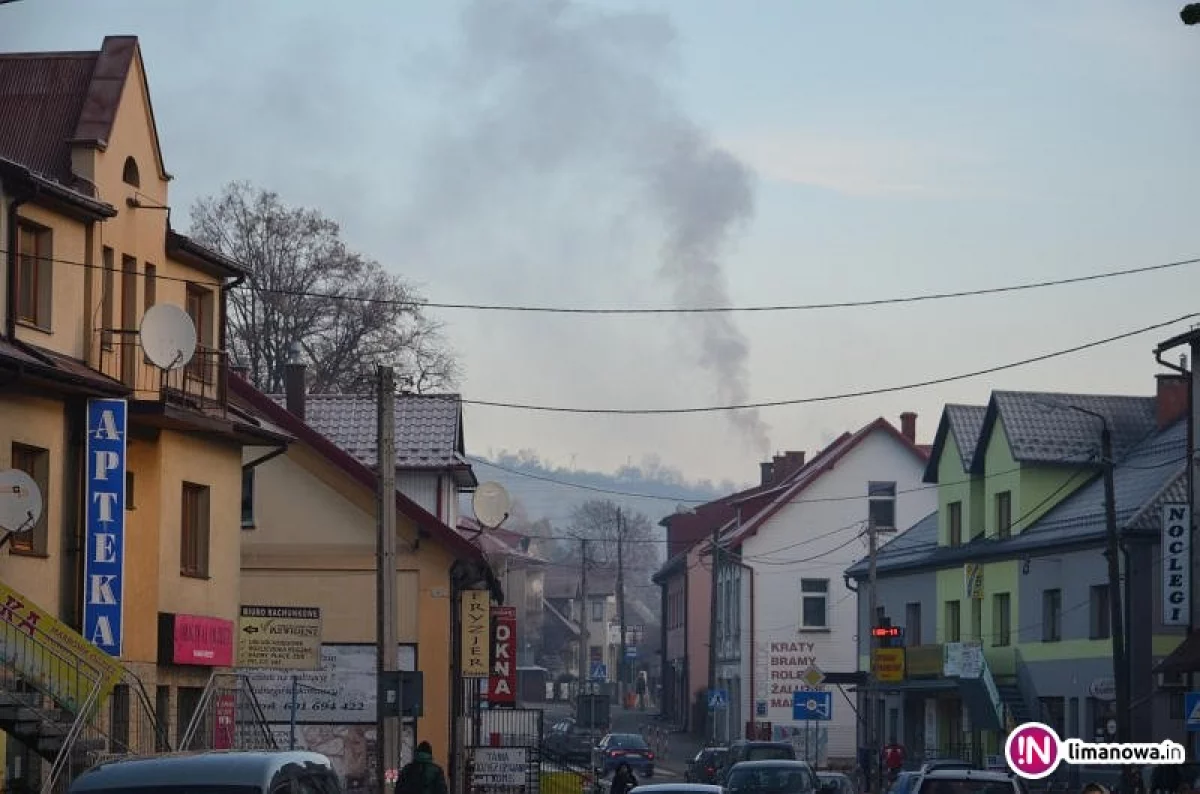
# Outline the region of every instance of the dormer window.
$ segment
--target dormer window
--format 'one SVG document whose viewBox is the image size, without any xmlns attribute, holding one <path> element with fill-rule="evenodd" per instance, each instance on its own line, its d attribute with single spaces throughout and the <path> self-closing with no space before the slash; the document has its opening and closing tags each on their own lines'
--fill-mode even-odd
<svg viewBox="0 0 1200 794">
<path fill-rule="evenodd" d="M 122 178 L 123 182 L 134 187 L 140 187 L 140 178 L 137 164 L 133 157 L 127 157 L 124 163 Z"/>
</svg>

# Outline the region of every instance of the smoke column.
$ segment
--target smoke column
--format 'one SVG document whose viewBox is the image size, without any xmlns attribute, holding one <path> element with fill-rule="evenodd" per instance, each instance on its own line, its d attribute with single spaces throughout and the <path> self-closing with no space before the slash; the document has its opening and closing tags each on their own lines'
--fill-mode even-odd
<svg viewBox="0 0 1200 794">
<path fill-rule="evenodd" d="M 631 199 L 656 219 L 664 235 L 659 272 L 672 289 L 675 306 L 727 305 L 731 302 L 721 260 L 731 236 L 754 216 L 753 174 L 687 117 L 665 87 L 675 32 L 661 15 L 637 13 L 601 13 L 561 0 L 469 0 L 461 17 L 461 35 L 439 103 L 450 110 L 420 157 L 413 209 L 403 214 L 397 231 L 411 245 L 434 228 L 483 205 L 503 203 L 505 194 L 528 188 L 530 176 L 553 176 L 602 164 L 625 176 L 632 187 Z M 684 315 L 698 344 L 698 362 L 713 376 L 720 404 L 745 403 L 749 398 L 748 343 L 730 314 Z M 728 412 L 731 421 L 760 457 L 769 454 L 768 429 L 755 410 Z"/>
</svg>

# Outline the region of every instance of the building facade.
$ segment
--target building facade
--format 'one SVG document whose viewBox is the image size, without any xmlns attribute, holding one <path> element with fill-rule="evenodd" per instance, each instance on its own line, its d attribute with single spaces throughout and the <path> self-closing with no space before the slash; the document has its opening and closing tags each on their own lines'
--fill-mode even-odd
<svg viewBox="0 0 1200 794">
<path fill-rule="evenodd" d="M 863 741 L 901 741 L 917 757 L 960 757 L 999 766 L 1003 737 L 1012 725 L 1038 718 L 1066 735 L 1091 740 L 1113 737 L 1116 721 L 1109 586 L 1106 557 L 1105 493 L 1099 452 L 1102 422 L 1112 430 L 1116 524 L 1121 538 L 1122 603 L 1132 668 L 1131 721 L 1134 742 L 1182 736 L 1182 692 L 1157 687 L 1152 666 L 1180 644 L 1181 628 L 1164 623 L 1161 539 L 1166 505 L 1186 503 L 1186 381 L 1175 375 L 1159 376 L 1155 397 L 994 392 L 988 406 L 946 406 L 925 479 L 938 485 L 938 509 L 879 550 L 876 616 L 868 615 L 863 559 L 846 572 L 859 582 L 860 665 L 870 670 L 869 628 L 885 624 L 904 629 L 904 648 L 884 652 L 903 656 L 903 665 L 886 674 L 863 705 L 872 734 Z"/>
</svg>

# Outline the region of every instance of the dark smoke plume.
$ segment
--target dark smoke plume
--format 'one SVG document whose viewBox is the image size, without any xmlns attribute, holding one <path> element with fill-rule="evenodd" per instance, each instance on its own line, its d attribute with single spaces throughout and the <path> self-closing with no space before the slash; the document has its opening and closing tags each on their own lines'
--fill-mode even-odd
<svg viewBox="0 0 1200 794">
<path fill-rule="evenodd" d="M 665 86 L 674 34 L 669 22 L 657 14 L 595 12 L 561 0 L 473 0 L 466 5 L 450 77 L 437 99 L 447 114 L 421 157 L 413 208 L 398 231 L 410 245 L 428 231 L 479 208 L 502 206 L 506 196 L 531 189 L 530 178 L 571 178 L 566 174 L 607 167 L 624 176 L 635 187 L 630 199 L 658 221 L 665 236 L 659 272 L 671 286 L 676 306 L 725 305 L 731 303 L 721 259 L 730 237 L 754 215 L 753 174 L 687 117 Z M 699 344 L 699 363 L 714 376 L 717 400 L 725 404 L 743 403 L 749 399 L 748 344 L 730 314 L 687 315 Z M 733 411 L 729 417 L 761 457 L 769 453 L 768 429 L 756 411 Z M 590 199 L 583 186 L 574 197 L 582 203 Z"/>
</svg>

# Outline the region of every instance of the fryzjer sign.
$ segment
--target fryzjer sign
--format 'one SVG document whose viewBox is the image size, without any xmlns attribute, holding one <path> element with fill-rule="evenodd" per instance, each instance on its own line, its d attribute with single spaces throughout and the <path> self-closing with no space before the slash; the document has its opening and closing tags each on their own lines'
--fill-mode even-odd
<svg viewBox="0 0 1200 794">
<path fill-rule="evenodd" d="M 124 565 L 127 402 L 121 399 L 93 399 L 88 401 L 87 420 L 85 504 L 86 513 L 84 567 L 83 635 L 102 650 L 114 657 L 121 657 L 123 632 L 123 587 Z"/>
<path fill-rule="evenodd" d="M 517 681 L 514 659 L 516 652 L 516 608 L 511 606 L 492 607 L 492 657 L 491 661 L 492 671 L 488 681 L 487 700 L 492 707 L 515 707 L 516 703 L 515 693 Z"/>
<path fill-rule="evenodd" d="M 461 593 L 460 610 L 461 634 L 460 639 L 461 664 L 460 675 L 465 678 L 488 678 L 490 674 L 489 664 L 490 610 L 489 592 L 482 590 L 466 590 Z"/>
<path fill-rule="evenodd" d="M 1191 563 L 1190 545 L 1191 525 L 1190 506 L 1185 503 L 1167 503 L 1162 506 L 1162 543 L 1163 609 L 1162 621 L 1164 625 L 1185 626 L 1190 623 L 1191 611 L 1190 573 Z"/>
<path fill-rule="evenodd" d="M 243 667 L 281 669 L 314 670 L 321 667 L 321 635 L 322 629 L 320 608 L 311 607 L 288 607 L 257 605 L 242 605 L 240 609 L 237 650 L 238 665 Z"/>
</svg>

